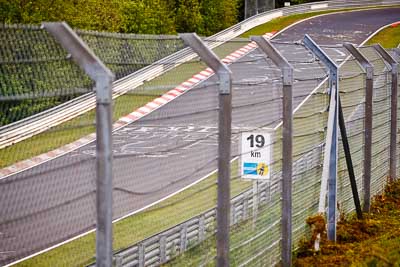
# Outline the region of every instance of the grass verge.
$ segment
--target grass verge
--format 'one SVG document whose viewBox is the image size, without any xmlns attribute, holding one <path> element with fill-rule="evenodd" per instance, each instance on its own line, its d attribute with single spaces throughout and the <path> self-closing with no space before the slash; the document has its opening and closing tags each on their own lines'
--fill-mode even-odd
<svg viewBox="0 0 400 267">
<path fill-rule="evenodd" d="M 388 184 L 383 194 L 376 196 L 371 206 L 371 210 L 370 214 L 364 214 L 364 220 L 359 220 L 354 217 L 348 219 L 343 218 L 339 221 L 337 231 L 337 243 L 330 242 L 326 240 L 322 240 L 320 252 L 316 252 L 312 249 L 314 243 L 311 239 L 307 241 L 303 241 L 297 253 L 297 257 L 294 262 L 294 266 L 302 267 L 317 266 L 400 266 L 400 180 Z M 327 236 L 323 232 L 322 236 Z M 322 229 L 318 227 L 314 229 Z"/>
<path fill-rule="evenodd" d="M 400 24 L 398 25 L 394 25 L 387 28 L 381 31 L 376 35 L 368 41 L 368 44 L 373 44 L 377 43 L 381 44 L 384 48 L 395 48 L 399 45 L 400 41 Z"/>
</svg>

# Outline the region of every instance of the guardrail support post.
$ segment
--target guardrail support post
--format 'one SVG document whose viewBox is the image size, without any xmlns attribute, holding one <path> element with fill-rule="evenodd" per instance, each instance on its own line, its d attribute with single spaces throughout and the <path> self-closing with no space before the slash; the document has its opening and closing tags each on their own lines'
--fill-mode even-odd
<svg viewBox="0 0 400 267">
<path fill-rule="evenodd" d="M 380 44 L 376 44 L 373 46 L 375 49 L 386 62 L 390 64 L 391 68 L 392 83 L 391 84 L 391 119 L 390 142 L 390 156 L 389 179 L 392 181 L 397 178 L 396 170 L 397 150 L 397 145 L 396 141 L 397 137 L 397 109 L 398 87 L 398 63 Z"/>
<path fill-rule="evenodd" d="M 188 228 L 186 223 L 184 223 L 180 231 L 180 253 L 183 253 L 187 248 L 187 230 Z"/>
<path fill-rule="evenodd" d="M 370 212 L 370 201 L 371 197 L 370 193 L 371 181 L 371 172 L 372 150 L 372 131 L 373 109 L 373 81 L 374 71 L 373 66 L 361 52 L 353 45 L 349 43 L 342 44 L 350 53 L 360 64 L 364 69 L 366 73 L 366 89 L 365 96 L 364 125 L 365 129 L 364 136 L 364 161 L 363 172 L 364 176 L 363 183 L 364 195 L 363 212 Z"/>
<path fill-rule="evenodd" d="M 160 262 L 161 264 L 166 262 L 167 257 L 165 256 L 167 255 L 166 250 L 167 243 L 166 239 L 167 240 L 165 235 L 161 235 L 160 238 L 159 242 L 160 250 Z"/>
<path fill-rule="evenodd" d="M 65 22 L 60 23 L 43 23 L 43 27 L 71 54 L 73 59 L 96 83 L 96 137 L 97 141 L 96 152 L 96 168 L 97 176 L 96 199 L 97 214 L 96 249 L 96 267 L 107 267 L 112 266 L 113 259 L 112 248 L 112 195 L 113 191 L 112 182 L 112 112 L 111 108 L 112 98 L 112 83 L 114 79 L 114 75 L 89 48 L 82 40 Z"/>
<path fill-rule="evenodd" d="M 123 257 L 120 255 L 115 255 L 113 259 L 114 259 L 113 266 L 114 267 L 122 267 Z"/>
<path fill-rule="evenodd" d="M 180 34 L 180 36 L 188 46 L 190 46 L 211 69 L 218 75 L 220 83 L 219 90 L 219 109 L 218 158 L 218 179 L 217 222 L 217 267 L 225 267 L 229 266 L 229 244 L 230 212 L 230 169 L 231 147 L 231 127 L 232 115 L 231 72 L 227 66 L 221 61 L 213 51 L 209 49 L 195 33 Z"/>
<path fill-rule="evenodd" d="M 138 245 L 138 266 L 140 267 L 144 267 L 145 265 L 145 245 L 143 242 Z"/>
<path fill-rule="evenodd" d="M 250 38 L 256 42 L 260 49 L 281 69 L 283 77 L 283 129 L 282 160 L 282 264 L 284 267 L 288 267 L 292 265 L 292 153 L 293 131 L 292 95 L 293 77 L 293 67 L 288 62 L 280 53 L 266 38 L 260 36 Z"/>
<path fill-rule="evenodd" d="M 325 195 L 326 187 L 328 187 L 328 239 L 332 241 L 336 241 L 337 195 L 337 187 L 338 141 L 338 122 L 339 108 L 338 71 L 338 67 L 320 47 L 306 34 L 303 40 L 305 46 L 327 66 L 329 70 L 329 83 L 331 100 L 330 101 L 328 121 L 328 131 L 326 139 L 324 162 L 321 186 L 321 190 L 319 212 L 325 212 Z"/>
<path fill-rule="evenodd" d="M 203 214 L 199 216 L 199 241 L 204 241 L 206 237 L 206 233 L 205 218 L 204 214 Z"/>
</svg>

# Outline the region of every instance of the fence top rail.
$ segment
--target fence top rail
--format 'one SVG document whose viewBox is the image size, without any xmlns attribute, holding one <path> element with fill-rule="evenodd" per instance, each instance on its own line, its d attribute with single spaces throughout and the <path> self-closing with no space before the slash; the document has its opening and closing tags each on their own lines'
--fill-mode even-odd
<svg viewBox="0 0 400 267">
<path fill-rule="evenodd" d="M 373 46 L 375 49 L 386 62 L 393 66 L 393 65 L 397 65 L 398 63 L 383 47 L 379 44 L 374 44 Z"/>
</svg>

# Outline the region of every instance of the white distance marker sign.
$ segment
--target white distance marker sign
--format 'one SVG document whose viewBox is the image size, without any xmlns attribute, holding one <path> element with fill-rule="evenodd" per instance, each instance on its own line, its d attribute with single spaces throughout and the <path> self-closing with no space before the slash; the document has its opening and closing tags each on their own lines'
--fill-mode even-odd
<svg viewBox="0 0 400 267">
<path fill-rule="evenodd" d="M 240 146 L 240 163 L 241 177 L 243 178 L 254 179 L 269 180 L 271 171 L 272 151 L 272 136 L 271 132 L 245 132 L 241 133 Z"/>
</svg>

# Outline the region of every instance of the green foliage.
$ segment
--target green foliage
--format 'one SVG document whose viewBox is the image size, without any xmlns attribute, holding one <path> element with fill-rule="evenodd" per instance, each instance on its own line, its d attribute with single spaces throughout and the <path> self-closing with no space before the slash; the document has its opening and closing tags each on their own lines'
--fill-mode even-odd
<svg viewBox="0 0 400 267">
<path fill-rule="evenodd" d="M 11 24 L 19 23 L 24 24 L 39 24 L 44 21 L 65 21 L 74 28 L 90 30 L 130 33 L 163 34 L 172 34 L 178 32 L 196 32 L 202 35 L 211 35 L 236 23 L 238 18 L 238 8 L 241 0 L 222 0 L 218 1 L 206 0 L 109 0 L 105 1 L 99 0 L 75 0 L 71 1 L 57 0 L 38 0 L 34 1 L 22 0 L 0 0 L 0 22 Z"/>
<path fill-rule="evenodd" d="M 77 1 L 51 0 L 38 0 L 34 1 L 18 0 L 0 0 L 0 21 L 11 24 L 15 23 L 30 24 L 38 24 L 44 21 L 67 21 L 72 27 L 79 28 L 102 31 L 118 31 L 122 20 L 121 7 L 118 0 L 110 0 L 106 1 L 96 0 Z"/>
<path fill-rule="evenodd" d="M 217 1 L 209 0 L 201 0 L 201 7 L 200 11 L 203 16 L 203 28 L 202 34 L 207 35 L 211 35 L 224 29 L 229 27 L 237 22 L 238 12 L 238 1 L 224 0 Z"/>
<path fill-rule="evenodd" d="M 139 0 L 137 1 L 127 1 L 123 2 L 124 7 L 122 10 L 122 14 L 123 20 L 121 26 L 121 31 L 127 33 L 135 33 L 158 34 L 166 34 L 175 33 L 175 27 L 174 12 L 170 8 L 167 2 L 162 0 Z"/>
<path fill-rule="evenodd" d="M 176 30 L 179 32 L 190 32 L 201 31 L 203 18 L 200 12 L 200 5 L 198 0 L 178 0 L 178 5 L 176 13 Z"/>
</svg>

